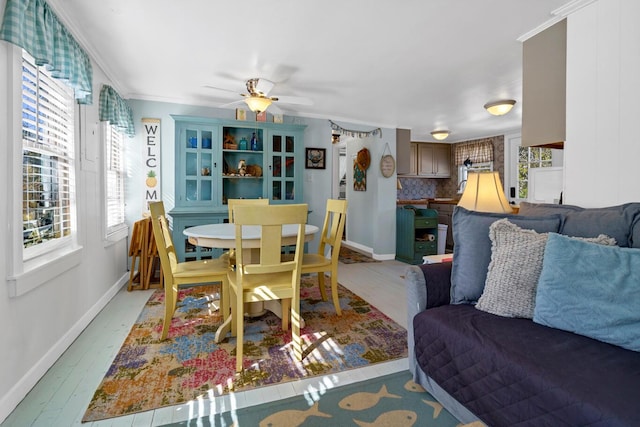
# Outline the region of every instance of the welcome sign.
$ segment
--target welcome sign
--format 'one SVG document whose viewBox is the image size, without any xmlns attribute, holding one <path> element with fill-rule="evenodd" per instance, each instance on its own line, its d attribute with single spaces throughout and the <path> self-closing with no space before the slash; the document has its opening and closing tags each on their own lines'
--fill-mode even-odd
<svg viewBox="0 0 640 427">
<path fill-rule="evenodd" d="M 143 160 L 144 182 L 144 210 L 146 213 L 150 202 L 159 201 L 161 197 L 160 172 L 160 156 L 161 132 L 160 119 L 142 118 L 144 142 L 142 160 Z"/>
</svg>

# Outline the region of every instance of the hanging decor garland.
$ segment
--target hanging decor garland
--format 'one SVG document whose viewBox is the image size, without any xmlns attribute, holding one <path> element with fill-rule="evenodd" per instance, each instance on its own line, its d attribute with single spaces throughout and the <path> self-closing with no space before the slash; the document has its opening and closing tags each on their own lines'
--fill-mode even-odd
<svg viewBox="0 0 640 427">
<path fill-rule="evenodd" d="M 381 128 L 377 128 L 370 131 L 356 131 L 343 128 L 335 123 L 333 121 L 329 120 L 332 130 L 340 133 L 340 134 L 352 137 L 363 138 L 378 135 L 382 138 L 382 132 Z"/>
</svg>

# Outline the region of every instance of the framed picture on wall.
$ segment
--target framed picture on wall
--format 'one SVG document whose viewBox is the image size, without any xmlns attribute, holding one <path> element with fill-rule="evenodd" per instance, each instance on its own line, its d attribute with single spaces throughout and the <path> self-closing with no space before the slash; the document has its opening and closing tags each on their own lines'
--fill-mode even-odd
<svg viewBox="0 0 640 427">
<path fill-rule="evenodd" d="M 326 169 L 326 149 L 316 148 L 306 148 L 305 165 L 305 169 Z"/>
</svg>

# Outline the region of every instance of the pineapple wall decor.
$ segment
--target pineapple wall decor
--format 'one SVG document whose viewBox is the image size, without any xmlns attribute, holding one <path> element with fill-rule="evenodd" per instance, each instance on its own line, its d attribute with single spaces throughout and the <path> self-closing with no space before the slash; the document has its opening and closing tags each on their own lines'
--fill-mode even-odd
<svg viewBox="0 0 640 427">
<path fill-rule="evenodd" d="M 144 150 L 142 158 L 144 162 L 143 169 L 145 171 L 144 182 L 144 211 L 148 213 L 148 203 L 161 200 L 160 171 L 160 155 L 161 133 L 160 119 L 143 118 L 142 121 L 144 140 Z"/>
</svg>

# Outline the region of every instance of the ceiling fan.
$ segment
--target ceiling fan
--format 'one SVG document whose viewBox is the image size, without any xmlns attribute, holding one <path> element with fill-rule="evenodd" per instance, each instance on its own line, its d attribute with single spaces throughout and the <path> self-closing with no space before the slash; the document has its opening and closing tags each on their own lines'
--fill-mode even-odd
<svg viewBox="0 0 640 427">
<path fill-rule="evenodd" d="M 251 78 L 246 81 L 246 85 L 247 93 L 239 93 L 245 99 L 220 106 L 223 108 L 229 106 L 245 102 L 251 111 L 259 113 L 264 111 L 276 101 L 280 104 L 303 105 L 313 105 L 311 99 L 303 97 L 287 96 L 268 96 L 275 85 L 275 83 L 269 80 L 261 78 Z M 232 92 L 225 89 L 220 90 Z M 220 89 L 208 86 L 213 89 Z M 274 109 L 279 109 L 274 106 Z"/>
</svg>

